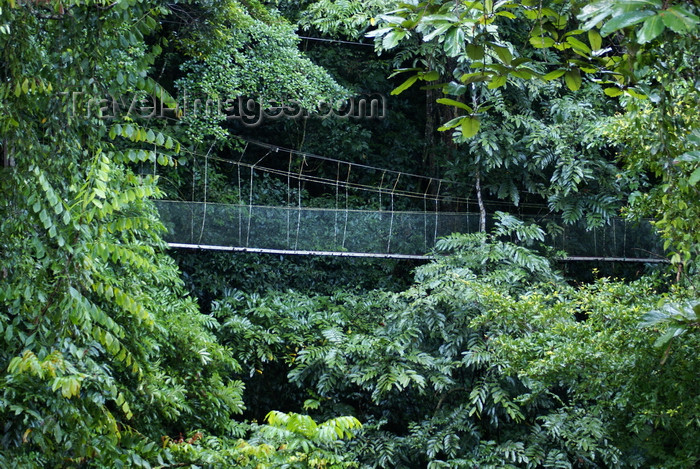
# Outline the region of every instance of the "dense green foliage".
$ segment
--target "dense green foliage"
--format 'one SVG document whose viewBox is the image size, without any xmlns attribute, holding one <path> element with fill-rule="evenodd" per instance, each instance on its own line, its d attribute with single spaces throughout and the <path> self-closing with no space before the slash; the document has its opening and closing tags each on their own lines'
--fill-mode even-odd
<svg viewBox="0 0 700 469">
<path fill-rule="evenodd" d="M 0 1 L 0 151 L 0 467 L 246 467 L 257 468 L 624 467 L 691 468 L 700 463 L 700 416 L 698 340 L 699 168 L 697 2 L 626 1 L 584 2 L 327 1 L 187 0 Z M 674 271 L 660 269 L 633 282 L 604 278 L 586 283 L 567 280 L 548 257 L 543 228 L 497 211 L 494 230 L 442 238 L 431 261 L 420 265 L 388 260 L 302 259 L 285 257 L 168 252 L 153 199 L 207 197 L 235 204 L 244 198 L 225 163 L 203 163 L 195 155 L 238 156 L 246 147 L 241 137 L 264 140 L 360 163 L 459 180 L 484 213 L 497 205 L 525 214 L 549 212 L 600 226 L 621 211 L 631 217 L 652 216 L 667 245 Z M 354 93 L 386 93 L 389 112 L 384 120 L 319 119 L 316 112 Z M 256 203 L 283 204 L 289 195 L 281 179 L 263 178 Z M 206 101 L 230 99 L 252 103 L 235 120 L 206 107 Z M 257 117 L 282 105 L 305 111 L 304 118 L 256 122 Z M 330 200 L 319 188 L 298 189 L 321 207 Z M 183 96 L 203 101 L 203 113 L 184 106 Z M 295 27 L 312 38 L 299 40 Z"/>
</svg>

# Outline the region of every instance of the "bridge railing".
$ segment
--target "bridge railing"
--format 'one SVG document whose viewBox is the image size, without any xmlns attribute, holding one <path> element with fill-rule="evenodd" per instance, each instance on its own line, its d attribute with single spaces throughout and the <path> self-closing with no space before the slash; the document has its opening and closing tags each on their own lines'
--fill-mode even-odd
<svg viewBox="0 0 700 469">
<path fill-rule="evenodd" d="M 352 253 L 363 254 L 423 255 L 431 251 L 437 239 L 455 232 L 469 233 L 478 231 L 478 213 L 416 212 L 345 210 L 328 208 L 278 207 L 169 201 L 156 201 L 156 205 L 167 230 L 166 241 L 186 245 L 199 245 L 291 251 Z M 588 230 L 583 224 L 565 225 L 555 218 L 546 218 L 543 224 L 556 224 L 557 229 L 547 235 L 546 245 L 565 252 L 572 257 L 629 258 L 663 258 L 663 245 L 649 221 L 631 222 L 621 219 L 613 219 L 609 225 Z"/>
</svg>

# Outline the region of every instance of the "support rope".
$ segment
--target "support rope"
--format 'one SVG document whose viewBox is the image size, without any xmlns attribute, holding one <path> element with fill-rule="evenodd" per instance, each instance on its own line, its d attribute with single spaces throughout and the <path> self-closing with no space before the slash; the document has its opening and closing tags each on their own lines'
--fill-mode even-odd
<svg viewBox="0 0 700 469">
<path fill-rule="evenodd" d="M 238 198 L 240 206 L 238 212 L 238 232 L 239 244 L 243 243 L 242 242 L 242 206 L 243 208 L 242 199 L 241 172 L 241 167 L 240 163 L 248 147 L 248 143 L 247 142 L 239 159 L 237 167 L 238 193 Z"/>
<path fill-rule="evenodd" d="M 334 245 L 337 245 L 338 225 L 339 201 L 339 189 L 340 183 L 339 185 L 340 169 L 340 162 L 337 165 L 336 177 L 335 194 L 335 200 L 334 223 Z"/>
<path fill-rule="evenodd" d="M 287 177 L 287 207 L 291 207 L 291 170 L 293 154 L 290 151 L 289 155 L 289 159 Z M 291 244 L 291 234 L 290 230 L 291 220 L 291 212 L 289 209 L 287 212 L 287 247 L 289 248 Z"/>
<path fill-rule="evenodd" d="M 437 241 L 438 235 L 439 213 L 438 211 L 439 207 L 439 194 L 441 189 L 442 181 L 443 180 L 439 180 L 438 187 L 436 192 L 435 203 L 435 225 L 433 242 L 435 243 Z"/>
<path fill-rule="evenodd" d="M 208 181 L 208 158 L 213 146 L 212 144 L 207 152 L 205 156 L 204 181 L 204 194 L 203 192 L 204 206 L 201 226 L 200 228 L 200 232 L 198 240 L 198 244 L 200 244 L 202 239 L 206 222 L 207 211 L 207 207 Z"/>
<path fill-rule="evenodd" d="M 428 214 L 427 205 L 427 196 L 433 179 L 430 179 L 426 188 L 423 199 L 424 215 L 424 245 L 427 252 L 428 248 L 428 222 L 427 224 L 428 219 L 427 212 Z"/>
<path fill-rule="evenodd" d="M 391 214 L 390 221 L 389 234 L 387 244 L 387 253 L 390 252 L 391 247 L 391 243 L 393 232 L 393 226 L 395 213 L 394 212 L 394 192 L 399 182 L 401 174 L 399 174 L 392 189 L 391 196 Z"/>
<path fill-rule="evenodd" d="M 348 217 L 349 212 L 348 211 L 349 206 L 348 203 L 348 196 L 349 198 L 348 187 L 349 187 L 347 183 L 349 183 L 352 165 L 348 165 L 348 170 L 345 188 L 345 220 L 343 232 L 343 237 L 341 245 L 345 249 L 345 244 L 347 231 Z"/>
<path fill-rule="evenodd" d="M 302 197 L 302 177 L 303 169 L 306 164 L 306 157 L 304 156 L 300 165 L 299 173 L 298 196 L 298 202 L 297 223 L 296 236 L 295 241 L 294 250 L 297 250 L 298 246 L 299 235 L 300 229 L 301 219 Z"/>
<path fill-rule="evenodd" d="M 249 245 L 250 232 L 253 213 L 253 179 L 255 167 L 261 162 L 270 154 L 272 150 L 270 150 L 261 158 L 253 165 L 250 168 L 250 176 L 249 199 L 249 207 L 248 222 L 246 236 L 246 247 L 250 246 Z"/>
</svg>

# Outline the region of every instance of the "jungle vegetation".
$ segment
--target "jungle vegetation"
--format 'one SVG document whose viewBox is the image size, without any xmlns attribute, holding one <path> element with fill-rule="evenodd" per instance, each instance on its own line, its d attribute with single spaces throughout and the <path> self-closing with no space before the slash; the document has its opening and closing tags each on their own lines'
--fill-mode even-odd
<svg viewBox="0 0 700 469">
<path fill-rule="evenodd" d="M 695 0 L 508 1 L 280 0 L 0 0 L 0 149 L 0 467 L 34 468 L 197 467 L 302 468 L 692 468 L 700 462 L 699 256 L 700 252 L 699 2 Z M 168 250 L 154 200 L 198 198 L 205 175 L 196 155 L 239 155 L 250 139 L 375 166 L 461 181 L 484 219 L 480 233 L 454 234 L 438 241 L 431 262 L 306 258 Z M 667 264 L 565 267 L 542 242 L 547 227 L 521 220 L 534 207 L 567 223 L 603 226 L 615 217 L 652 218 L 667 251 Z M 183 109 L 185 96 L 250 102 L 253 116 L 280 103 L 294 103 L 308 118 L 255 122 L 228 118 L 215 110 L 192 113 Z M 387 97 L 387 118 L 361 120 L 320 118 L 321 108 L 365 92 Z M 236 204 L 243 195 L 214 161 L 206 174 L 208 197 Z M 272 206 L 285 200 L 280 181 L 269 177 L 256 197 Z M 324 194 L 307 194 L 322 206 Z"/>
</svg>

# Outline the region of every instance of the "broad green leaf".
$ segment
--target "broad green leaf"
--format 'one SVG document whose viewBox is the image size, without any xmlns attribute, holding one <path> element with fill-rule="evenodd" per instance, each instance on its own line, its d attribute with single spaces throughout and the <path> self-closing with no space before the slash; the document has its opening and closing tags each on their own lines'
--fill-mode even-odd
<svg viewBox="0 0 700 469">
<path fill-rule="evenodd" d="M 593 28 L 609 16 L 610 12 L 606 10 L 598 13 L 593 16 L 591 16 L 581 28 L 581 29 L 585 30 L 589 30 Z M 579 19 L 584 19 L 588 16 L 579 15 Z"/>
<path fill-rule="evenodd" d="M 674 6 L 664 10 L 663 10 L 658 13 L 662 20 L 665 26 L 679 34 L 683 34 L 692 30 L 696 25 L 698 21 L 698 18 L 678 6 Z"/>
<path fill-rule="evenodd" d="M 491 43 L 490 44 L 500 60 L 507 65 L 510 65 L 512 60 L 512 55 L 508 48 L 506 47 Z"/>
<path fill-rule="evenodd" d="M 572 91 L 576 91 L 581 87 L 582 81 L 579 69 L 577 67 L 566 72 L 564 76 L 565 82 L 568 88 Z"/>
<path fill-rule="evenodd" d="M 639 23 L 651 16 L 656 14 L 652 11 L 644 10 L 642 11 L 633 11 L 621 14 L 612 18 L 604 24 L 600 31 L 601 36 L 606 36 L 613 32 Z"/>
<path fill-rule="evenodd" d="M 468 57 L 473 60 L 479 61 L 483 59 L 485 55 L 484 47 L 479 45 L 471 44 L 466 45 L 466 52 Z"/>
<path fill-rule="evenodd" d="M 431 32 L 423 37 L 423 42 L 428 42 L 434 38 L 442 35 L 446 32 L 453 27 L 453 23 L 446 22 L 439 25 Z"/>
<path fill-rule="evenodd" d="M 634 88 L 630 87 L 625 90 L 626 94 L 638 99 L 648 99 L 648 96 L 642 92 L 639 88 Z"/>
<path fill-rule="evenodd" d="M 521 67 L 511 72 L 513 76 L 527 80 L 531 79 L 534 76 L 538 76 L 538 73 L 536 71 L 526 67 Z"/>
<path fill-rule="evenodd" d="M 645 20 L 642 28 L 638 31 L 637 36 L 637 43 L 644 44 L 649 42 L 656 38 L 658 35 L 662 33 L 665 28 L 662 18 L 659 15 L 655 15 Z"/>
<path fill-rule="evenodd" d="M 391 91 L 390 95 L 397 95 L 404 91 L 414 84 L 418 79 L 418 75 L 413 75 L 406 80 L 400 85 L 398 87 Z"/>
<path fill-rule="evenodd" d="M 567 71 L 563 69 L 559 69 L 548 73 L 541 78 L 546 81 L 550 81 L 559 78 L 567 72 Z"/>
<path fill-rule="evenodd" d="M 437 103 L 443 104 L 451 106 L 454 106 L 467 111 L 471 114 L 473 112 L 471 107 L 470 107 L 464 103 L 452 99 L 446 98 L 439 98 L 441 99 L 437 99 Z"/>
<path fill-rule="evenodd" d="M 608 87 L 610 88 L 606 88 L 603 90 L 606 95 L 611 97 L 615 97 L 619 96 L 623 94 L 622 90 L 616 87 Z"/>
<path fill-rule="evenodd" d="M 588 39 L 591 46 L 591 49 L 594 51 L 600 50 L 602 46 L 602 38 L 598 31 L 594 30 L 589 30 L 587 34 L 588 35 Z"/>
<path fill-rule="evenodd" d="M 700 162 L 700 151 L 690 151 L 680 155 L 677 159 L 678 161 L 689 162 Z"/>
<path fill-rule="evenodd" d="M 434 81 L 438 80 L 440 76 L 438 71 L 430 71 L 420 76 L 420 79 L 426 81 Z"/>
<path fill-rule="evenodd" d="M 675 5 L 668 8 L 667 11 L 673 15 L 678 18 L 678 20 L 684 24 L 685 28 L 684 32 L 688 32 L 695 28 L 700 21 L 699 17 L 691 13 L 681 5 Z"/>
<path fill-rule="evenodd" d="M 535 36 L 537 37 L 532 37 L 528 40 L 532 46 L 536 48 L 545 48 L 552 47 L 555 43 L 554 39 L 550 37 L 546 36 Z"/>
<path fill-rule="evenodd" d="M 479 131 L 480 125 L 479 120 L 475 117 L 465 117 L 462 121 L 460 126 L 462 134 L 464 138 L 470 138 L 474 136 Z"/>
<path fill-rule="evenodd" d="M 673 31 L 681 34 L 687 32 L 686 26 L 679 16 L 676 16 L 666 10 L 665 10 L 658 13 L 662 20 L 664 25 Z"/>
<path fill-rule="evenodd" d="M 406 31 L 398 30 L 393 30 L 383 38 L 382 45 L 385 49 L 391 49 L 395 47 L 406 35 Z"/>
<path fill-rule="evenodd" d="M 568 37 L 567 39 L 566 37 L 566 42 L 570 44 L 573 48 L 582 52 L 586 54 L 587 55 L 591 53 L 591 50 L 586 44 L 579 40 L 573 37 Z"/>
<path fill-rule="evenodd" d="M 450 57 L 454 57 L 460 54 L 462 50 L 462 47 L 465 41 L 464 31 L 460 27 L 456 27 L 451 29 L 446 35 L 444 45 L 446 54 Z"/>
<path fill-rule="evenodd" d="M 689 178 L 688 183 L 692 186 L 696 185 L 699 180 L 700 182 L 700 167 L 696 168 Z"/>
<path fill-rule="evenodd" d="M 487 88 L 491 89 L 495 89 L 505 85 L 507 81 L 507 76 L 504 76 L 500 75 L 498 76 L 494 76 L 491 80 L 487 86 Z"/>
<path fill-rule="evenodd" d="M 464 84 L 486 81 L 491 78 L 492 72 L 480 72 L 476 73 L 471 73 L 462 75 L 460 79 Z"/>
<path fill-rule="evenodd" d="M 443 87 L 443 93 L 448 95 L 459 96 L 463 95 L 467 91 L 467 87 L 465 85 L 455 82 L 451 82 Z"/>
<path fill-rule="evenodd" d="M 510 19 L 516 19 L 516 17 L 513 13 L 506 11 L 500 11 L 496 13 L 497 16 L 501 16 L 506 17 Z"/>
<path fill-rule="evenodd" d="M 365 37 L 370 38 L 379 37 L 383 36 L 391 31 L 393 31 L 393 27 L 385 27 L 387 28 L 382 28 L 371 31 L 369 33 L 365 34 Z"/>
<path fill-rule="evenodd" d="M 454 118 L 438 128 L 438 131 L 443 132 L 454 128 L 460 125 L 461 122 L 463 117 L 459 115 L 459 117 Z"/>
</svg>

